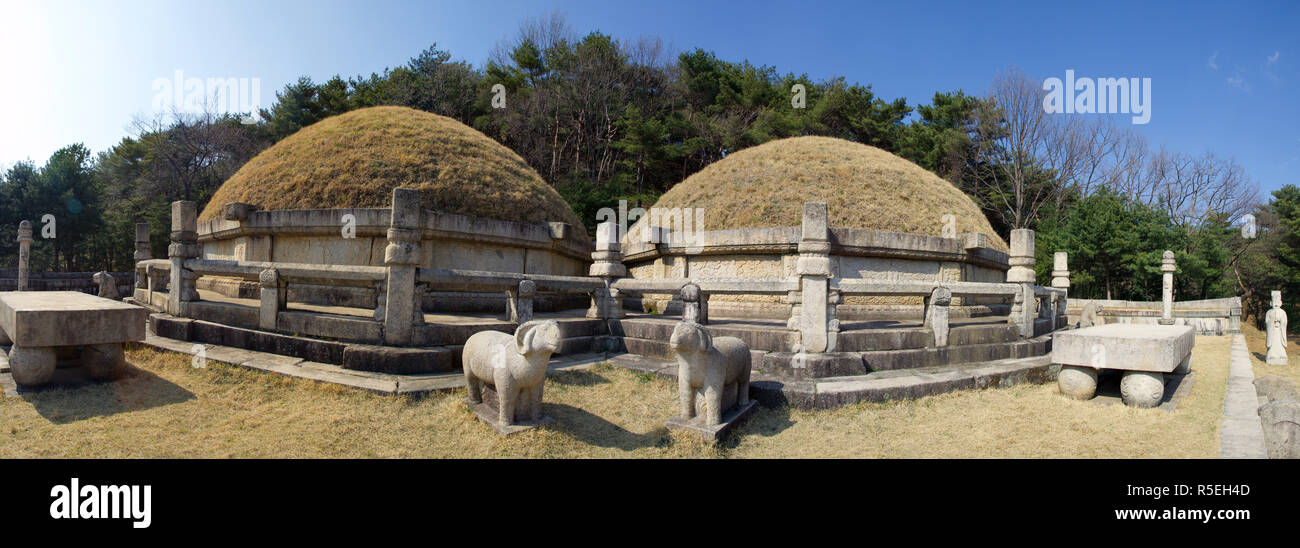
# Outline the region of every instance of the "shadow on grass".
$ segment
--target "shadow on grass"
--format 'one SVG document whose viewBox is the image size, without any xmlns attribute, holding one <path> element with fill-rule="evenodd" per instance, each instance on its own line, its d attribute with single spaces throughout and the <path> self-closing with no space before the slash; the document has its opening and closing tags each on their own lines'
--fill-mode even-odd
<svg viewBox="0 0 1300 548">
<path fill-rule="evenodd" d="M 611 383 L 608 379 L 594 372 L 582 370 L 575 371 L 564 371 L 552 374 L 548 376 L 547 381 L 566 386 L 593 386 Z"/>
<path fill-rule="evenodd" d="M 764 405 L 759 405 L 751 417 L 731 432 L 721 443 L 722 448 L 733 449 L 737 447 L 745 435 L 753 435 L 767 437 L 772 437 L 792 427 L 795 423 L 790 420 L 791 408 L 787 405 L 779 405 L 775 407 L 768 407 Z"/>
<path fill-rule="evenodd" d="M 1099 373 L 1097 387 L 1092 402 L 1104 405 L 1123 405 L 1121 387 L 1123 372 L 1119 370 L 1104 370 Z M 1169 411 L 1175 410 L 1177 402 L 1189 391 L 1195 378 L 1195 374 L 1180 375 L 1171 373 L 1165 373 L 1165 391 L 1157 407 Z M 1186 382 L 1188 389 L 1179 394 L 1179 388 Z"/>
<path fill-rule="evenodd" d="M 129 365 L 111 381 L 90 380 L 80 368 L 60 369 L 50 383 L 37 388 L 19 388 L 19 396 L 31 404 L 41 416 L 56 424 L 65 424 L 97 417 L 109 416 L 121 413 L 150 409 L 195 399 L 195 394 L 151 372 Z"/>
<path fill-rule="evenodd" d="M 671 441 L 666 425 L 643 434 L 634 433 L 585 410 L 565 404 L 543 403 L 543 413 L 551 416 L 556 419 L 558 428 L 584 443 L 600 447 L 615 448 L 629 451 L 649 447 L 664 447 Z"/>
</svg>

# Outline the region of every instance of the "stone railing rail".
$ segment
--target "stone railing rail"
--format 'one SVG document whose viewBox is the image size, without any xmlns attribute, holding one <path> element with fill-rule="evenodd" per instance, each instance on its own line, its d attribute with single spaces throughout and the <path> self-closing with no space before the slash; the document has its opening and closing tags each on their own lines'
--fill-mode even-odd
<svg viewBox="0 0 1300 548">
<path fill-rule="evenodd" d="M 376 282 L 383 281 L 387 275 L 387 269 L 383 267 L 344 265 L 324 265 L 293 263 L 189 259 L 183 264 L 186 268 L 201 276 L 222 276 L 257 281 L 263 272 L 269 269 L 276 269 L 283 280 L 288 283 L 352 286 L 371 286 Z"/>
</svg>

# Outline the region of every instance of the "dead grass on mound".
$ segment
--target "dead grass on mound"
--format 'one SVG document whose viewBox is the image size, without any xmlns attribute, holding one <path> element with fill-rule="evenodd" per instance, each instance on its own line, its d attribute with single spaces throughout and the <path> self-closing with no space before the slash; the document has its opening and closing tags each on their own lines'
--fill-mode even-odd
<svg viewBox="0 0 1300 548">
<path fill-rule="evenodd" d="M 558 421 L 547 427 L 503 439 L 480 422 L 463 404 L 464 390 L 417 397 L 385 396 L 211 362 L 206 370 L 191 368 L 189 356 L 137 346 L 128 351 L 133 373 L 115 382 L 0 399 L 0 457 L 154 458 L 158 457 L 315 458 L 726 458 L 920 457 L 1139 458 L 1215 457 L 1228 365 L 1228 337 L 1198 337 L 1194 360 L 1197 384 L 1175 413 L 1067 400 L 1058 394 L 1055 384 L 1018 386 L 1007 389 L 958 392 L 912 401 L 857 405 L 826 412 L 760 408 L 756 416 L 720 448 L 666 430 L 664 422 L 675 411 L 676 385 L 664 379 L 600 364 L 586 371 L 571 371 L 548 377 L 543 411 Z"/>
<path fill-rule="evenodd" d="M 202 220 L 217 219 L 225 202 L 249 202 L 265 209 L 367 208 L 390 207 L 392 188 L 420 188 L 422 206 L 445 212 L 532 223 L 555 221 L 568 223 L 582 231 L 583 225 L 560 195 L 513 151 L 454 119 L 403 107 L 370 107 L 327 118 L 288 137 L 254 157 L 218 189 L 198 218 Z"/>
<path fill-rule="evenodd" d="M 655 207 L 704 207 L 704 227 L 708 230 L 801 225 L 803 202 L 816 201 L 828 203 L 830 226 L 940 236 L 947 213 L 954 216 L 956 233 L 977 232 L 989 235 L 994 248 L 1007 252 L 1007 244 L 997 235 L 974 201 L 952 184 L 909 161 L 878 148 L 829 137 L 805 136 L 778 140 L 739 151 L 702 169 L 668 191 L 656 202 Z"/>
<path fill-rule="evenodd" d="M 1256 378 L 1269 375 L 1276 375 L 1289 379 L 1295 386 L 1300 387 L 1300 355 L 1300 348 L 1295 335 L 1288 335 L 1287 352 L 1289 364 L 1285 366 L 1268 364 L 1265 360 L 1267 354 L 1266 333 L 1255 326 L 1253 322 L 1243 321 L 1241 329 L 1246 339 L 1248 349 Z"/>
</svg>

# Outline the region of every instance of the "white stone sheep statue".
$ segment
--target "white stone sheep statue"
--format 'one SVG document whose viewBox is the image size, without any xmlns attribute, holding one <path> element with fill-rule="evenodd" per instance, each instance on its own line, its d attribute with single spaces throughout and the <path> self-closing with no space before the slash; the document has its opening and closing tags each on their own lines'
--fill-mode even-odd
<svg viewBox="0 0 1300 548">
<path fill-rule="evenodd" d="M 114 300 L 120 300 L 120 296 L 115 279 L 112 275 L 105 271 L 96 272 L 92 277 L 93 283 L 97 284 L 98 288 L 97 296 Z"/>
<path fill-rule="evenodd" d="M 498 422 L 502 425 L 511 425 L 526 421 L 536 422 L 541 420 L 541 405 L 545 376 L 550 357 L 559 347 L 561 338 L 557 322 L 553 320 L 529 321 L 518 327 L 514 335 L 493 331 L 482 331 L 471 336 L 464 345 L 462 359 L 470 404 L 482 404 L 482 385 L 486 384 L 496 389 L 498 405 Z"/>
<path fill-rule="evenodd" d="M 703 415 L 705 426 L 715 426 L 721 423 L 726 407 L 748 405 L 751 362 L 750 352 L 746 342 L 734 337 L 712 337 L 706 327 L 694 322 L 681 322 L 676 325 L 670 340 L 670 346 L 677 355 L 679 367 L 678 372 L 679 395 L 682 419 L 692 419 L 696 417 L 696 390 L 702 390 L 704 396 Z"/>
</svg>

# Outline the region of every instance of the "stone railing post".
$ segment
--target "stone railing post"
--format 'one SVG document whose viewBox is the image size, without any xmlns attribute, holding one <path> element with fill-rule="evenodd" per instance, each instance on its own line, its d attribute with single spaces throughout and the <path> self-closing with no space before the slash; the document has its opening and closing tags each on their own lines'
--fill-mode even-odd
<svg viewBox="0 0 1300 548">
<path fill-rule="evenodd" d="M 134 243 L 135 247 L 134 260 L 138 265 L 139 262 L 152 259 L 152 250 L 150 242 L 150 231 L 148 223 L 141 222 L 135 225 L 135 234 Z M 136 274 L 135 287 L 139 289 L 148 289 L 148 284 L 147 276 L 142 274 L 143 268 L 136 267 Z"/>
<path fill-rule="evenodd" d="M 177 201 L 171 203 L 171 242 L 168 249 L 168 254 L 171 265 L 169 277 L 169 290 L 166 310 L 170 314 L 183 317 L 187 315 L 189 302 L 198 300 L 198 295 L 195 287 L 196 275 L 183 266 L 186 260 L 201 256 L 201 249 L 197 241 L 197 212 L 196 203 L 192 201 Z"/>
<path fill-rule="evenodd" d="M 948 346 L 949 331 L 950 307 L 952 300 L 952 294 L 950 288 L 938 287 L 933 290 L 931 294 L 926 300 L 926 308 L 924 325 L 932 329 L 935 348 Z"/>
<path fill-rule="evenodd" d="M 1034 270 L 1035 234 L 1031 229 L 1015 229 L 1011 233 L 1010 255 L 1009 262 L 1010 268 L 1007 273 L 1007 282 L 1019 284 L 1020 290 L 1012 309 L 1010 322 L 1019 326 L 1021 338 L 1032 338 L 1034 334 L 1034 325 L 1037 312 L 1034 284 L 1036 279 Z"/>
<path fill-rule="evenodd" d="M 707 297 L 697 285 L 692 283 L 684 285 L 680 292 L 680 297 L 683 303 L 682 321 L 704 325 L 708 324 Z"/>
<path fill-rule="evenodd" d="M 24 220 L 19 223 L 17 242 L 19 243 L 17 291 L 25 291 L 29 289 L 29 275 L 30 247 L 33 240 L 33 233 L 30 221 Z"/>
<path fill-rule="evenodd" d="M 801 340 L 800 345 L 801 351 L 807 353 L 835 352 L 838 327 L 829 282 L 832 276 L 829 253 L 830 249 L 827 205 L 819 202 L 806 202 L 803 208 L 801 240 L 798 247 L 799 255 L 795 272 L 799 279 L 799 303 L 792 312 L 792 323 L 797 322 Z"/>
<path fill-rule="evenodd" d="M 413 334 L 413 320 L 416 305 L 416 275 L 421 256 L 421 214 L 418 189 L 397 188 L 393 190 L 390 227 L 387 234 L 388 243 L 385 249 L 385 263 L 388 269 L 384 307 L 384 341 L 390 345 L 410 345 Z"/>
<path fill-rule="evenodd" d="M 623 265 L 618 225 L 612 221 L 598 224 L 595 250 L 592 254 L 593 262 L 589 270 L 589 275 L 602 278 L 605 287 L 593 291 L 591 305 L 586 317 L 608 319 L 624 318 L 622 307 L 622 297 L 617 289 L 611 287 L 613 280 L 627 276 L 627 268 Z"/>
<path fill-rule="evenodd" d="M 506 320 L 521 325 L 533 319 L 534 313 L 534 298 L 536 294 L 536 284 L 531 280 L 521 280 L 515 289 L 508 291 Z"/>
<path fill-rule="evenodd" d="M 1241 332 L 1241 328 L 1242 306 L 1239 298 L 1235 298 L 1234 303 L 1230 305 L 1229 314 L 1228 333 L 1236 334 Z"/>
<path fill-rule="evenodd" d="M 276 330 L 277 326 L 278 313 L 287 307 L 287 288 L 277 269 L 271 268 L 261 271 L 259 275 L 260 293 L 259 328 L 270 331 Z"/>
<path fill-rule="evenodd" d="M 1068 291 L 1069 285 L 1068 256 L 1067 252 L 1055 252 L 1053 258 L 1053 266 L 1051 287 Z M 1052 325 L 1054 330 L 1060 326 L 1058 323 L 1058 317 L 1066 312 L 1068 305 L 1068 300 L 1065 298 L 1052 298 Z"/>
<path fill-rule="evenodd" d="M 1173 275 L 1176 270 L 1175 256 L 1172 251 L 1167 250 L 1163 253 L 1162 260 L 1161 269 L 1163 281 L 1162 285 L 1163 289 L 1162 302 L 1162 315 L 1158 322 L 1161 325 L 1174 325 L 1174 320 L 1172 314 L 1173 292 Z"/>
</svg>

